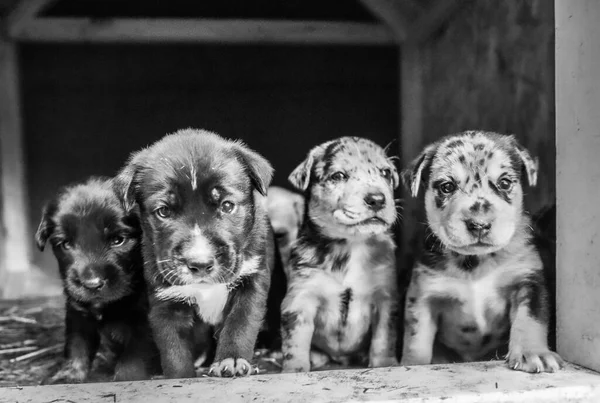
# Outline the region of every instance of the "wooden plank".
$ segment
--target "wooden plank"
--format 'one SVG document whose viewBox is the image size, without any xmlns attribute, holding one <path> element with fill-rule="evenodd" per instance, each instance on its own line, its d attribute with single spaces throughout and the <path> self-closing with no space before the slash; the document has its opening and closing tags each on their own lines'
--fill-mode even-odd
<svg viewBox="0 0 600 403">
<path fill-rule="evenodd" d="M 9 33 L 17 41 L 32 42 L 179 42 L 212 43 L 304 44 L 367 45 L 393 45 L 394 41 L 393 36 L 385 26 L 363 23 L 303 21 L 224 20 L 200 19 L 99 19 L 77 18 L 43 18 L 27 22 Z"/>
<path fill-rule="evenodd" d="M 204 378 L 72 385 L 62 385 L 0 389 L 0 401 L 37 403 L 46 402 L 126 402 L 130 403 L 163 402 L 193 402 L 204 401 L 227 402 L 320 402 L 377 401 L 418 403 L 416 402 L 464 402 L 468 403 L 485 402 L 600 402 L 600 375 L 580 368 L 570 366 L 555 374 L 528 374 L 508 369 L 502 362 L 481 363 L 328 371 L 294 374 L 259 375 L 233 379 Z"/>
<path fill-rule="evenodd" d="M 391 29 L 397 42 L 399 43 L 406 40 L 408 24 L 402 13 L 401 6 L 401 2 L 397 0 L 360 0 L 363 5 L 377 18 Z"/>
<path fill-rule="evenodd" d="M 401 119 L 400 140 L 401 165 L 406 168 L 410 162 L 417 157 L 423 146 L 423 87 L 421 50 L 419 46 L 413 43 L 407 43 L 401 47 L 400 58 L 400 114 Z M 401 236 L 399 249 L 399 262 L 405 270 L 412 266 L 416 258 L 415 252 L 419 248 L 421 241 L 421 222 L 423 221 L 419 199 L 413 198 L 408 190 L 402 187 L 402 207 Z"/>
<path fill-rule="evenodd" d="M 560 354 L 577 363 L 600 371 L 600 270 L 598 264 L 600 260 L 600 216 L 598 212 L 598 201 L 600 197 L 600 165 L 597 160 L 600 153 L 600 31 L 600 3 L 596 0 L 555 0 L 556 42 L 556 150 L 557 234 L 557 344 Z"/>
<path fill-rule="evenodd" d="M 0 241 L 3 245 L 2 258 L 0 265 L 0 297 L 6 298 L 20 296 L 24 285 L 21 280 L 30 272 L 30 246 L 33 242 L 27 217 L 27 203 L 20 103 L 18 66 L 16 45 L 0 37 L 0 178 L 1 216 L 2 230 Z"/>
<path fill-rule="evenodd" d="M 20 0 L 7 16 L 5 23 L 9 31 L 14 30 L 18 30 L 22 24 L 35 18 L 37 14 L 50 4 L 56 0 Z"/>
</svg>

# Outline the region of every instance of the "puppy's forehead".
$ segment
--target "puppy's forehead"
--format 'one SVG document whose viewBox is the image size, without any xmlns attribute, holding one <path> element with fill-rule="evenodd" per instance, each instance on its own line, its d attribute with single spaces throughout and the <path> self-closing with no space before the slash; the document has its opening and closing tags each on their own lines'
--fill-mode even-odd
<svg viewBox="0 0 600 403">
<path fill-rule="evenodd" d="M 384 150 L 377 144 L 367 139 L 355 137 L 343 137 L 328 144 L 325 148 L 321 158 L 316 165 L 316 170 L 326 174 L 343 167 L 347 170 L 350 168 L 358 169 L 376 166 L 377 167 L 382 167 L 388 164 Z"/>
<path fill-rule="evenodd" d="M 431 165 L 431 171 L 434 176 L 439 177 L 447 176 L 459 180 L 463 180 L 471 176 L 498 176 L 504 173 L 517 173 L 519 168 L 519 161 L 517 156 L 508 136 L 499 135 L 494 133 L 480 132 L 466 132 L 459 135 L 451 136 L 444 140 L 439 146 Z"/>
<path fill-rule="evenodd" d="M 244 166 L 237 156 L 234 150 L 219 143 L 208 141 L 200 137 L 190 138 L 187 142 L 172 141 L 166 144 L 159 143 L 151 149 L 141 168 L 143 172 L 142 179 L 145 185 L 149 185 L 149 189 L 158 191 L 176 187 L 195 191 L 201 188 L 208 182 L 243 191 L 251 185 L 246 174 Z"/>
</svg>

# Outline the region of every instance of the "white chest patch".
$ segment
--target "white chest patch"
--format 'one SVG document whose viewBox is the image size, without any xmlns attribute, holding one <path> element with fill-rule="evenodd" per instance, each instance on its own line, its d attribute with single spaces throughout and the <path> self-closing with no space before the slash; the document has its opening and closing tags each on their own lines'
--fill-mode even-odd
<svg viewBox="0 0 600 403">
<path fill-rule="evenodd" d="M 220 323 L 222 319 L 223 310 L 228 299 L 229 291 L 227 284 L 189 284 L 191 285 L 173 286 L 163 289 L 157 293 L 157 297 L 162 300 L 171 300 L 183 302 L 194 305 L 199 316 L 206 322 L 212 325 Z"/>
<path fill-rule="evenodd" d="M 214 326 L 223 320 L 223 311 L 228 299 L 232 284 L 222 283 L 219 284 L 191 284 L 179 286 L 170 286 L 159 291 L 156 296 L 162 300 L 170 300 L 183 302 L 194 306 L 199 316 L 206 322 Z M 244 277 L 252 275 L 258 272 L 258 265 L 260 260 L 258 255 L 244 261 L 237 278 L 234 282 Z"/>
</svg>

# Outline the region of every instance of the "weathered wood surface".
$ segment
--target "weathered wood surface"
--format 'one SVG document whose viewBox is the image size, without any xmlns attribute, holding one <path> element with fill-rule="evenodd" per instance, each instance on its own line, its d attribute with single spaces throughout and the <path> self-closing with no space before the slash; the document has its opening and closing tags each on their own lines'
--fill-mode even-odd
<svg viewBox="0 0 600 403">
<path fill-rule="evenodd" d="M 76 385 L 63 385 L 0 389 L 0 402 L 78 402 L 134 403 L 139 402 L 193 402 L 202 401 L 225 402 L 335 402 L 358 401 L 441 402 L 600 402 L 600 374 L 577 367 L 571 366 L 555 374 L 529 374 L 510 370 L 500 362 L 481 363 L 332 371 L 297 374 L 264 375 L 233 379 L 202 378 L 181 380 L 164 380 Z"/>
</svg>

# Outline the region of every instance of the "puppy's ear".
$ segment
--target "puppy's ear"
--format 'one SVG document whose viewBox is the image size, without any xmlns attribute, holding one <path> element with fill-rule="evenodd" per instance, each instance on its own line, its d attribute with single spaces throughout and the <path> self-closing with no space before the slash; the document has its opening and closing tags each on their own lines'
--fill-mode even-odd
<svg viewBox="0 0 600 403">
<path fill-rule="evenodd" d="M 113 188 L 119 199 L 127 212 L 131 211 L 135 206 L 136 200 L 136 186 L 135 182 L 139 169 L 140 163 L 145 154 L 143 150 L 132 154 L 125 166 L 123 167 L 113 179 Z"/>
<path fill-rule="evenodd" d="M 314 162 L 314 150 L 311 151 L 305 160 L 292 171 L 288 178 L 289 182 L 298 190 L 304 191 L 308 188 L 310 181 L 310 177 L 312 169 Z"/>
<path fill-rule="evenodd" d="M 43 207 L 41 220 L 35 235 L 36 244 L 39 250 L 43 251 L 47 242 L 49 238 L 52 234 L 54 230 L 55 225 L 51 218 L 55 213 L 57 208 L 57 204 L 56 200 L 55 200 L 48 203 Z"/>
<path fill-rule="evenodd" d="M 404 169 L 401 174 L 403 184 L 411 193 L 412 197 L 417 197 L 420 186 L 424 178 L 424 172 L 426 172 L 430 166 L 438 146 L 436 142 L 426 147 L 420 155 L 416 159 L 412 161 L 408 168 Z"/>
<path fill-rule="evenodd" d="M 517 154 L 523 163 L 528 178 L 528 182 L 531 187 L 536 186 L 537 182 L 537 177 L 539 164 L 537 158 L 533 158 L 529 152 L 523 147 L 515 141 L 515 149 Z"/>
<path fill-rule="evenodd" d="M 271 165 L 266 159 L 256 152 L 250 149 L 240 142 L 235 142 L 236 152 L 248 170 L 250 178 L 254 187 L 264 196 L 267 196 L 267 190 L 272 180 L 274 170 Z"/>
</svg>

